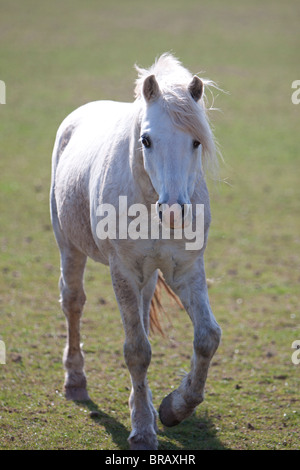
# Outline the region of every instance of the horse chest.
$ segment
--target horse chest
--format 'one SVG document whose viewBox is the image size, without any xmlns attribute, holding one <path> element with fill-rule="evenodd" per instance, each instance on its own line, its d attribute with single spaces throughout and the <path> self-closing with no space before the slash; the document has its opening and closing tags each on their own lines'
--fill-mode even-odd
<svg viewBox="0 0 300 470">
<path fill-rule="evenodd" d="M 126 264 L 130 271 L 135 273 L 136 277 L 142 285 L 149 279 L 155 270 L 160 269 L 163 273 L 166 279 L 172 281 L 180 277 L 186 270 L 189 266 L 195 262 L 195 254 L 183 249 L 182 244 L 176 243 L 172 244 L 159 240 L 150 240 L 146 241 L 138 240 L 129 242 L 128 240 L 120 246 L 119 244 L 117 251 L 124 264 Z"/>
</svg>

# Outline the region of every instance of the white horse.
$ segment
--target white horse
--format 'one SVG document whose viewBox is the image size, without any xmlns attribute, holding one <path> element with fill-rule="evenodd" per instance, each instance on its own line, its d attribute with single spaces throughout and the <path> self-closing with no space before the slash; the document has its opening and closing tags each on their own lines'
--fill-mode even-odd
<svg viewBox="0 0 300 470">
<path fill-rule="evenodd" d="M 149 70 L 138 68 L 139 76 L 136 82 L 136 100 L 132 103 L 121 103 L 109 101 L 98 101 L 87 104 L 72 112 L 59 127 L 53 152 L 51 196 L 51 209 L 52 223 L 61 256 L 60 292 L 62 308 L 67 319 L 68 337 L 63 359 L 66 374 L 64 387 L 67 399 L 88 400 L 83 354 L 80 344 L 80 320 L 86 297 L 83 286 L 83 277 L 87 256 L 110 267 L 112 282 L 125 330 L 124 357 L 131 376 L 132 388 L 129 400 L 132 428 L 129 438 L 130 449 L 157 449 L 156 414 L 147 380 L 147 371 L 151 358 L 151 347 L 148 338 L 151 301 L 156 289 L 159 271 L 163 274 L 166 283 L 177 294 L 191 319 L 194 329 L 193 355 L 190 372 L 184 377 L 180 386 L 166 397 L 160 405 L 159 416 L 165 426 L 174 426 L 189 416 L 204 397 L 204 387 L 210 362 L 219 344 L 221 331 L 212 313 L 208 297 L 203 257 L 210 221 L 209 197 L 204 174 L 205 164 L 216 161 L 215 142 L 208 122 L 203 91 L 208 82 L 191 75 L 171 54 L 163 54 Z M 116 216 L 119 216 L 119 196 L 126 196 L 128 205 L 141 204 L 153 215 L 150 208 L 155 206 L 160 217 L 173 206 L 169 220 L 170 238 L 166 239 L 161 233 L 154 239 L 121 237 L 118 228 L 116 237 L 99 237 L 97 226 L 100 220 L 99 205 L 109 204 L 116 208 Z M 171 237 L 180 212 L 182 233 L 189 213 L 193 223 L 196 216 L 196 204 L 204 204 L 204 243 L 200 250 L 187 250 L 185 237 Z M 128 225 L 132 219 L 127 213 L 126 220 Z M 191 211 L 184 211 L 183 207 L 190 207 Z"/>
</svg>

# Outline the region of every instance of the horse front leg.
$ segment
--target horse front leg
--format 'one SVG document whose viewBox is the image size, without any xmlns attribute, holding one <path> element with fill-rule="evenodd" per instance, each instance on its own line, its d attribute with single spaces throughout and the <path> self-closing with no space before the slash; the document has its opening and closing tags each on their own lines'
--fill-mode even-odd
<svg viewBox="0 0 300 470">
<path fill-rule="evenodd" d="M 186 282 L 172 286 L 179 296 L 193 323 L 194 331 L 193 354 L 191 364 L 191 370 L 183 379 L 179 387 L 162 400 L 159 410 L 159 415 L 163 424 L 167 426 L 172 426 L 176 425 L 192 414 L 196 406 L 200 404 L 204 398 L 204 389 L 210 362 L 214 354 L 218 347 L 221 337 L 221 330 L 215 319 L 210 306 L 208 296 L 203 261 L 201 261 L 200 265 L 189 277 Z"/>
<path fill-rule="evenodd" d="M 120 310 L 122 318 L 125 333 L 124 352 L 124 359 L 131 376 L 132 388 L 129 400 L 129 404 L 131 415 L 132 430 L 128 439 L 131 450 L 153 450 L 157 449 L 157 439 L 155 430 L 156 426 L 150 390 L 147 381 L 147 370 L 151 360 L 151 349 L 144 323 L 143 314 L 143 297 L 131 273 L 122 268 L 120 262 L 115 258 L 110 259 L 110 267 L 113 286 Z"/>
</svg>

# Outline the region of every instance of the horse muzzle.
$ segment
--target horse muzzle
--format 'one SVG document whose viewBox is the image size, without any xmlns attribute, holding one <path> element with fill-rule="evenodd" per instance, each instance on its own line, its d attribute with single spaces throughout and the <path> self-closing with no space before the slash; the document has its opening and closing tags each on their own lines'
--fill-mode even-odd
<svg viewBox="0 0 300 470">
<path fill-rule="evenodd" d="M 176 203 L 170 205 L 166 203 L 160 203 L 159 200 L 156 204 L 156 211 L 159 216 L 161 222 L 165 227 L 173 229 L 177 229 L 187 227 L 191 222 L 192 216 L 191 203 L 182 204 Z"/>
</svg>

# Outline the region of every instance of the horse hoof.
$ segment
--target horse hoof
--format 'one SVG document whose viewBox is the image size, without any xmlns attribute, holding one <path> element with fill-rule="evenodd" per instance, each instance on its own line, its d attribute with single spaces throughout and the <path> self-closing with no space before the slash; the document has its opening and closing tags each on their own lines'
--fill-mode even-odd
<svg viewBox="0 0 300 470">
<path fill-rule="evenodd" d="M 173 411 L 172 401 L 172 394 L 170 394 L 164 398 L 159 408 L 159 417 L 163 425 L 170 427 L 174 426 L 180 423 Z"/>
<path fill-rule="evenodd" d="M 80 401 L 89 401 L 90 399 L 86 388 L 70 387 L 65 387 L 65 396 L 67 400 Z"/>
<path fill-rule="evenodd" d="M 147 436 L 141 437 L 137 435 L 136 436 L 130 437 L 128 439 L 130 447 L 130 450 L 157 450 L 158 446 L 156 435 Z"/>
<path fill-rule="evenodd" d="M 192 414 L 196 406 L 203 401 L 202 397 L 195 401 L 195 400 L 188 404 L 177 389 L 165 397 L 162 402 L 159 409 L 159 416 L 161 421 L 165 426 L 170 427 L 177 425 Z"/>
<path fill-rule="evenodd" d="M 131 443 L 130 446 L 130 450 L 157 450 L 157 447 L 150 446 L 146 443 L 142 442 L 137 442 L 135 443 Z"/>
</svg>

